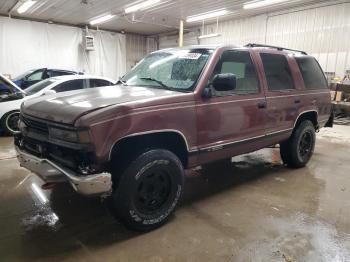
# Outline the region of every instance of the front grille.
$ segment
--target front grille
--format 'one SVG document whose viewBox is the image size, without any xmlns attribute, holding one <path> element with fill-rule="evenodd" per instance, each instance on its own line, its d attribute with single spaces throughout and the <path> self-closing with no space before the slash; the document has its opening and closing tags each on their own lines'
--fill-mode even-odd
<svg viewBox="0 0 350 262">
<path fill-rule="evenodd" d="M 46 123 L 36 120 L 35 120 L 32 118 L 26 117 L 22 115 L 21 114 L 21 119 L 28 128 L 32 130 L 36 130 L 42 133 L 48 134 L 48 125 Z"/>
</svg>

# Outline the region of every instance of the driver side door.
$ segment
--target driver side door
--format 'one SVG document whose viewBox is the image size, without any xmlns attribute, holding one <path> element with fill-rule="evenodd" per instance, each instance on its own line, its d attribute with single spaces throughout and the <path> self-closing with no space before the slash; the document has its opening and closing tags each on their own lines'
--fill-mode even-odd
<svg viewBox="0 0 350 262">
<path fill-rule="evenodd" d="M 215 90 L 213 86 L 209 84 L 212 94 L 212 98 L 201 98 L 196 107 L 197 113 L 197 137 L 199 153 L 199 162 L 205 162 L 229 157 L 254 150 L 257 146 L 257 139 L 262 138 L 265 134 L 266 105 L 266 101 L 262 87 L 259 80 L 255 64 L 249 51 L 243 50 L 228 50 L 223 52 L 214 70 L 210 79 L 219 74 L 231 73 L 236 76 L 236 88 L 232 90 L 222 91 Z"/>
</svg>

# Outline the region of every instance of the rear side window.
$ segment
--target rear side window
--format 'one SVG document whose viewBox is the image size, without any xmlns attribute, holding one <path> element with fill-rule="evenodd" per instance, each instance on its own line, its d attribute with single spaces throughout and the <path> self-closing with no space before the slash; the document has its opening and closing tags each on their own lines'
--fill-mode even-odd
<svg viewBox="0 0 350 262">
<path fill-rule="evenodd" d="M 105 86 L 109 86 L 112 85 L 109 81 L 101 79 L 90 79 L 90 88 Z"/>
<path fill-rule="evenodd" d="M 324 75 L 321 68 L 315 58 L 306 56 L 302 57 L 297 57 L 295 58 L 299 67 L 301 73 L 304 81 L 305 87 L 307 89 L 324 89 L 328 88 L 328 85 Z"/>
<path fill-rule="evenodd" d="M 259 92 L 259 87 L 258 80 L 254 65 L 251 59 L 249 52 L 245 51 L 225 51 L 222 55 L 220 60 L 216 66 L 214 72 L 213 77 L 217 74 L 231 73 L 235 75 L 237 80 L 236 89 L 229 92 L 235 94 L 253 94 Z M 215 91 L 215 95 L 228 95 L 226 94 L 222 94 L 218 91 Z"/>
<path fill-rule="evenodd" d="M 53 77 L 67 75 L 72 75 L 73 73 L 65 71 L 58 71 L 50 70 L 46 73 L 48 73 L 48 77 Z"/>
<path fill-rule="evenodd" d="M 53 89 L 54 91 L 59 92 L 63 92 L 82 89 L 84 88 L 84 80 L 82 79 L 75 79 L 77 80 L 72 80 L 65 82 L 61 84 L 60 84 L 54 88 Z"/>
<path fill-rule="evenodd" d="M 294 89 L 293 79 L 291 73 L 286 57 L 284 55 L 261 53 L 261 57 L 263 64 L 267 81 L 269 91 L 273 91 L 286 90 Z"/>
</svg>

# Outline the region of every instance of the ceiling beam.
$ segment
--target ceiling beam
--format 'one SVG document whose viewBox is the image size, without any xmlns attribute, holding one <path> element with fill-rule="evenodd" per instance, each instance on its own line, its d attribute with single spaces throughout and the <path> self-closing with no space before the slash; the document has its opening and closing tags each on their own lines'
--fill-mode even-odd
<svg viewBox="0 0 350 262">
<path fill-rule="evenodd" d="M 11 7 L 8 11 L 8 15 L 11 16 L 12 12 L 18 7 L 21 1 L 22 0 L 17 0 Z"/>
</svg>

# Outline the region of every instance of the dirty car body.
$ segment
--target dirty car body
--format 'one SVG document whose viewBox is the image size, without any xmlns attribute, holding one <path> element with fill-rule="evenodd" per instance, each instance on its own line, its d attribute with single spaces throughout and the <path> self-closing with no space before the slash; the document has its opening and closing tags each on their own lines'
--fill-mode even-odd
<svg viewBox="0 0 350 262">
<path fill-rule="evenodd" d="M 298 51 L 251 45 L 243 47 L 221 46 L 198 46 L 186 48 L 161 50 L 151 54 L 143 60 L 114 87 L 102 87 L 88 90 L 68 92 L 44 98 L 39 98 L 24 102 L 21 109 L 20 134 L 16 135 L 15 143 L 21 165 L 39 175 L 44 181 L 51 182 L 69 181 L 76 191 L 85 195 L 106 194 L 111 192 L 119 181 L 118 175 L 114 171 L 115 166 L 124 161 L 123 155 L 147 148 L 162 148 L 174 153 L 185 169 L 242 154 L 287 141 L 293 137 L 297 128 L 305 121 L 312 123 L 314 130 L 324 127 L 331 116 L 330 92 L 322 71 L 314 58 Z"/>
</svg>

